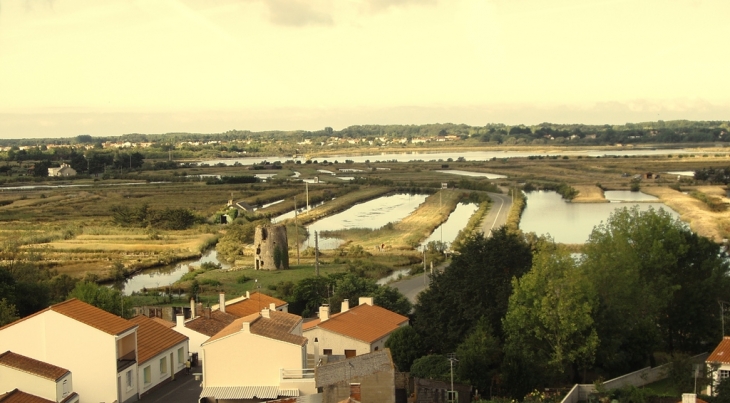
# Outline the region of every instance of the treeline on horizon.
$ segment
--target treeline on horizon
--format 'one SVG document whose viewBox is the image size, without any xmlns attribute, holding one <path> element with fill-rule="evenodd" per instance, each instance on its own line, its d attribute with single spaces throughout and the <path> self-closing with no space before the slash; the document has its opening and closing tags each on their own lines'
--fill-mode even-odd
<svg viewBox="0 0 730 403">
<path fill-rule="evenodd" d="M 664 121 L 660 120 L 655 122 L 629 123 L 618 125 L 554 124 L 548 122 L 535 125 L 508 125 L 495 123 L 482 126 L 472 126 L 464 124 L 384 125 L 358 125 L 350 126 L 338 131 L 328 127 L 315 131 L 264 131 L 232 130 L 221 133 L 182 133 L 148 134 L 134 133 L 117 136 L 94 136 L 87 134 L 63 138 L 0 139 L 0 146 L 35 146 L 50 144 L 67 144 L 117 142 L 129 142 L 136 143 L 145 142 L 168 143 L 246 140 L 317 140 L 331 137 L 368 139 L 385 138 L 408 138 L 431 137 L 442 135 L 455 135 L 465 139 L 475 139 L 482 142 L 528 144 L 537 140 L 571 140 L 577 144 L 685 143 L 720 142 L 728 141 L 728 131 L 730 131 L 730 121 L 694 121 L 684 120 Z"/>
</svg>

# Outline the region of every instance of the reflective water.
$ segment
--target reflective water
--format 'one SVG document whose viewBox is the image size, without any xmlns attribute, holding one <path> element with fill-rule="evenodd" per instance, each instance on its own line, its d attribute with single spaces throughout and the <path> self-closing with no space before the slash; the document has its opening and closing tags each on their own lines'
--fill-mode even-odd
<svg viewBox="0 0 730 403">
<path fill-rule="evenodd" d="M 139 182 L 117 183 L 105 183 L 83 184 L 72 184 L 50 185 L 36 185 L 16 186 L 0 187 L 0 191 L 24 190 L 43 189 L 69 188 L 84 187 L 120 186 L 143 185 L 148 185 L 161 184 L 172 183 L 165 181 L 155 181 L 153 182 Z"/>
<path fill-rule="evenodd" d="M 314 247 L 314 231 L 320 233 L 318 245 L 320 249 L 335 249 L 344 242 L 337 238 L 327 238 L 321 236 L 321 231 L 361 228 L 377 229 L 391 222 L 395 223 L 406 217 L 425 201 L 427 195 L 419 194 L 415 195 L 405 194 L 395 194 L 355 205 L 340 213 L 319 220 L 307 226 L 310 235 L 302 247 Z"/>
<path fill-rule="evenodd" d="M 178 280 L 192 268 L 197 268 L 203 263 L 221 264 L 222 268 L 230 268 L 229 264 L 218 262 L 216 250 L 212 249 L 196 260 L 191 260 L 177 263 L 177 264 L 160 267 L 147 270 L 141 272 L 128 279 L 125 283 L 123 290 L 124 295 L 129 295 L 133 292 L 138 292 L 145 288 L 150 288 L 163 287 L 172 284 Z"/>
<path fill-rule="evenodd" d="M 484 177 L 488 179 L 496 179 L 507 178 L 507 176 L 503 175 L 489 173 L 475 172 L 466 171 L 458 170 L 437 170 L 436 172 L 452 174 L 464 176 L 475 177 Z"/>
<path fill-rule="evenodd" d="M 612 202 L 644 201 L 657 201 L 658 198 L 641 192 L 623 191 L 604 191 L 604 197 L 608 200 Z"/>
<path fill-rule="evenodd" d="M 520 228 L 526 232 L 534 232 L 539 235 L 550 234 L 556 242 L 571 244 L 581 244 L 586 242 L 595 226 L 607 220 L 609 216 L 614 210 L 635 205 L 643 212 L 651 208 L 657 210 L 662 208 L 670 213 L 674 218 L 679 218 L 678 214 L 662 203 L 569 203 L 563 200 L 561 196 L 554 192 L 539 191 L 527 193 L 527 205 L 520 222 Z"/>
<path fill-rule="evenodd" d="M 427 239 L 422 242 L 419 248 L 433 241 L 440 241 L 450 245 L 461 230 L 465 228 L 470 218 L 478 210 L 478 204 L 472 203 L 460 203 L 449 216 L 446 222 L 445 222 L 435 229 Z"/>
<path fill-rule="evenodd" d="M 666 172 L 667 174 L 674 175 L 692 177 L 694 177 L 694 171 L 669 171 L 671 172 Z"/>
</svg>

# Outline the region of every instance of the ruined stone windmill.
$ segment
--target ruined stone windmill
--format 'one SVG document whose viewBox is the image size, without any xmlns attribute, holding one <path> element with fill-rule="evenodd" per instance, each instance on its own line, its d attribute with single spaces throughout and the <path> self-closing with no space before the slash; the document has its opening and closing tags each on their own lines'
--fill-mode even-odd
<svg viewBox="0 0 730 403">
<path fill-rule="evenodd" d="M 261 225 L 256 227 L 254 240 L 255 252 L 255 262 L 254 266 L 256 270 L 284 270 L 289 268 L 288 243 L 286 227 L 282 225 Z"/>
</svg>

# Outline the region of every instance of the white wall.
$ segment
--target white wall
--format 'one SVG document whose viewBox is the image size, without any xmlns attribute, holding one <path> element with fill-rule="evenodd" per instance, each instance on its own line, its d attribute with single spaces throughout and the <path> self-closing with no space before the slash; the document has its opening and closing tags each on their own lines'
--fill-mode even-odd
<svg viewBox="0 0 730 403">
<path fill-rule="evenodd" d="M 184 326 L 183 322 L 181 320 L 182 316 L 179 315 L 176 319 L 176 326 L 172 328 L 172 329 L 185 336 L 189 337 L 189 351 L 192 353 L 199 353 L 199 358 L 202 361 L 202 354 L 200 354 L 202 350 L 201 345 L 211 337 L 198 332 L 197 332 Z"/>
<path fill-rule="evenodd" d="M 116 347 L 115 337 L 50 310 L 21 321 L 0 331 L 0 345 L 5 349 L 70 370 L 74 377 L 74 388 L 83 401 L 98 402 L 114 402 L 117 398 Z"/>
<path fill-rule="evenodd" d="M 0 365 L 0 393 L 4 393 L 12 390 L 16 388 L 26 393 L 32 394 L 49 400 L 58 401 L 56 389 L 56 382 L 36 375 Z"/>
<path fill-rule="evenodd" d="M 212 342 L 203 346 L 205 357 L 203 364 L 203 379 L 204 387 L 223 386 L 280 386 L 280 369 L 302 369 L 306 367 L 304 355 L 305 347 L 249 333 L 240 332 L 235 334 Z"/>
<path fill-rule="evenodd" d="M 367 354 L 371 352 L 371 345 L 365 342 L 341 335 L 322 328 L 315 327 L 304 331 L 302 335 L 308 339 L 307 350 L 307 354 L 314 354 L 314 344 L 315 337 L 318 341 L 318 355 L 323 355 L 325 349 L 332 349 L 332 355 L 344 355 L 346 350 L 355 350 L 357 355 Z"/>
<path fill-rule="evenodd" d="M 138 375 L 137 380 L 139 387 L 139 394 L 142 395 L 148 392 L 160 383 L 172 377 L 171 371 L 170 356 L 172 352 L 173 363 L 172 361 L 172 369 L 176 374 L 185 368 L 185 362 L 188 358 L 188 349 L 187 342 L 181 342 L 170 349 L 138 365 Z M 150 383 L 144 383 L 144 369 L 150 366 Z M 166 356 L 166 373 L 160 372 L 160 360 Z M 178 362 L 178 352 L 179 347 L 183 349 L 183 359 L 182 363 Z"/>
</svg>

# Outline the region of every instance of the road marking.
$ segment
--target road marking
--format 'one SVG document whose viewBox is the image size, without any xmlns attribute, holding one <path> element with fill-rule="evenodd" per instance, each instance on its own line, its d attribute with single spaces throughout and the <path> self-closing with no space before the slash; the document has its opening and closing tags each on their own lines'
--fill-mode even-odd
<svg viewBox="0 0 730 403">
<path fill-rule="evenodd" d="M 504 204 L 504 199 L 503 199 L 500 197 L 497 198 L 501 201 L 500 207 L 496 214 L 495 219 L 490 230 L 490 234 L 489 232 L 488 236 L 491 235 L 491 231 L 494 227 L 495 226 L 498 219 L 499 219 L 499 215 Z"/>
</svg>

